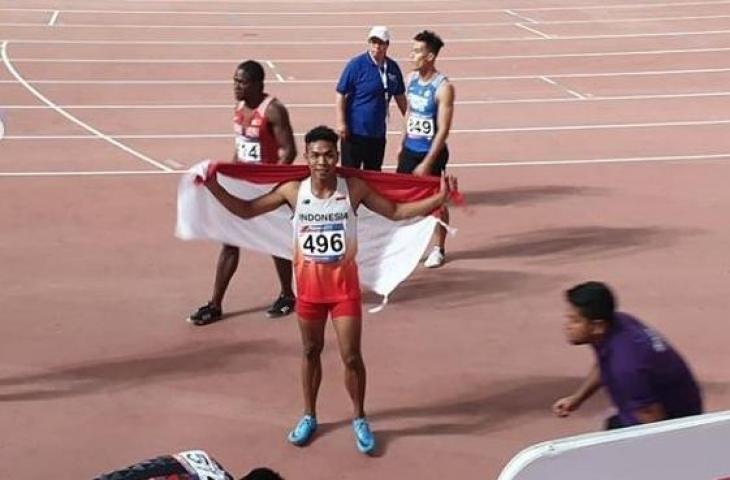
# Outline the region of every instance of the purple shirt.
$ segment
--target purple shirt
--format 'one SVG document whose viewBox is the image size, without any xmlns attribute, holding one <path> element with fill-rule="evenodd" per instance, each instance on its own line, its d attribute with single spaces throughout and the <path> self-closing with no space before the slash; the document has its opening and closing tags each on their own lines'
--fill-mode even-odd
<svg viewBox="0 0 730 480">
<path fill-rule="evenodd" d="M 702 401 L 698 386 L 690 370 L 680 355 L 658 333 L 626 313 L 616 312 L 613 325 L 603 340 L 594 347 L 600 367 L 602 381 L 619 412 L 619 417 L 624 427 L 640 423 L 632 412 L 655 403 L 662 404 L 668 418 L 675 418 L 702 413 Z"/>
</svg>

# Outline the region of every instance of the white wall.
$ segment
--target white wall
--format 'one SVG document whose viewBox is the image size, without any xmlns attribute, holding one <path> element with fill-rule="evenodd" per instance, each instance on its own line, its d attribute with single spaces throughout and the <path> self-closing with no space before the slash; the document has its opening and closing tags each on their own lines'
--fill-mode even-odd
<svg viewBox="0 0 730 480">
<path fill-rule="evenodd" d="M 499 476 L 498 480 L 696 480 L 717 480 L 730 478 L 730 411 L 725 411 L 612 431 L 595 433 L 546 442 L 529 447 L 518 454 L 511 460 Z"/>
</svg>

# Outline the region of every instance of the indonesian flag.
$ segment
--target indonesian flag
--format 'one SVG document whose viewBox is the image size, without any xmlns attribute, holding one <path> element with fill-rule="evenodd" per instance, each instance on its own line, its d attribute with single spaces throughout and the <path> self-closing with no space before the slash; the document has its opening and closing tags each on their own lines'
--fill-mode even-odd
<svg viewBox="0 0 730 480">
<path fill-rule="evenodd" d="M 292 223 L 293 212 L 289 206 L 283 206 L 272 212 L 246 220 L 231 214 L 199 181 L 217 171 L 220 185 L 234 196 L 249 200 L 264 194 L 283 182 L 303 179 L 309 176 L 309 167 L 301 165 L 272 165 L 248 163 L 214 163 L 206 161 L 194 166 L 183 175 L 178 187 L 176 236 L 185 240 L 201 239 L 210 240 L 289 259 L 293 258 L 294 239 Z M 413 272 L 429 244 L 434 228 L 439 221 L 433 215 L 402 221 L 391 221 L 371 211 L 361 204 L 358 208 L 358 247 L 357 260 L 361 285 L 387 298 L 392 291 Z M 393 202 L 407 202 L 426 198 L 438 192 L 440 184 L 439 178 L 367 171 L 338 167 L 337 174 L 345 177 L 356 176 L 366 181 L 372 189 Z M 458 192 L 452 192 L 453 199 L 462 201 Z"/>
</svg>

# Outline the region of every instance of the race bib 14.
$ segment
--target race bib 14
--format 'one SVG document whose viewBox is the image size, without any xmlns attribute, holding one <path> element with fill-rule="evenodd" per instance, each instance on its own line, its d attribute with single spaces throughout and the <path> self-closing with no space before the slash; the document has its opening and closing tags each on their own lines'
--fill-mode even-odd
<svg viewBox="0 0 730 480">
<path fill-rule="evenodd" d="M 238 160 L 242 162 L 261 162 L 261 146 L 259 142 L 243 136 L 236 136 L 236 148 Z"/>
</svg>

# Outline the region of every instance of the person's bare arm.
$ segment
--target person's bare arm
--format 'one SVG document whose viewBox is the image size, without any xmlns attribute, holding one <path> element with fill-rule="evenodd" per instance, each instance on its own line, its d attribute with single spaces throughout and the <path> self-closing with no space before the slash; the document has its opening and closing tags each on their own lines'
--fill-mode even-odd
<svg viewBox="0 0 730 480">
<path fill-rule="evenodd" d="M 395 95 L 395 101 L 399 109 L 403 116 L 405 116 L 407 111 L 407 100 L 405 94 Z"/>
<path fill-rule="evenodd" d="M 392 220 L 402 220 L 419 216 L 424 216 L 429 214 L 447 201 L 450 192 L 458 188 L 456 177 L 450 176 L 441 177 L 441 184 L 439 192 L 427 198 L 413 202 L 403 203 L 395 203 L 385 198 L 372 189 L 362 180 L 355 178 L 350 178 L 348 181 L 353 191 L 356 192 L 355 205 L 361 203 L 373 211 L 383 216 Z"/>
<path fill-rule="evenodd" d="M 349 132 L 346 119 L 346 109 L 347 95 L 337 92 L 336 95 L 336 129 L 341 139 L 345 140 L 349 136 Z"/>
<path fill-rule="evenodd" d="M 438 112 L 437 120 L 438 130 L 434 137 L 430 148 L 427 154 L 419 165 L 414 169 L 413 174 L 421 176 L 430 175 L 434 164 L 440 153 L 446 144 L 446 140 L 449 134 L 453 117 L 454 103 L 455 94 L 453 85 L 447 81 L 441 85 L 436 94 L 436 99 L 438 103 Z"/>
<path fill-rule="evenodd" d="M 401 139 L 398 150 L 396 161 L 400 162 L 401 155 L 405 147 L 405 143 L 407 136 L 407 128 L 408 124 L 409 108 L 407 107 L 403 118 L 402 125 L 402 132 Z"/>
<path fill-rule="evenodd" d="M 244 219 L 248 219 L 272 211 L 285 204 L 294 205 L 296 202 L 296 193 L 298 189 L 298 182 L 288 182 L 280 185 L 269 192 L 254 199 L 250 200 L 244 200 L 232 195 L 221 186 L 217 180 L 217 175 L 213 175 L 204 181 L 205 186 L 228 211 L 237 216 Z"/>
<path fill-rule="evenodd" d="M 405 109 L 403 112 L 403 120 L 401 140 L 398 153 L 398 161 L 404 147 L 407 135 L 407 126 L 409 114 L 409 106 L 406 95 L 404 94 L 405 105 Z M 406 79 L 406 85 L 410 84 L 412 72 Z"/>
<path fill-rule="evenodd" d="M 278 164 L 291 164 L 296 157 L 297 151 L 294 136 L 287 109 L 278 101 L 272 101 L 267 108 L 267 117 L 272 127 L 272 131 L 278 146 Z"/>
<path fill-rule="evenodd" d="M 600 369 L 598 364 L 594 364 L 588 375 L 579 387 L 572 395 L 562 398 L 555 402 L 552 409 L 555 414 L 560 417 L 565 417 L 577 409 L 600 388 L 602 384 L 600 374 Z"/>
<path fill-rule="evenodd" d="M 237 146 L 234 146 L 234 151 L 233 153 L 231 162 L 234 163 L 235 163 L 238 161 L 238 157 Z M 235 145 L 237 145 L 236 143 Z"/>
</svg>

